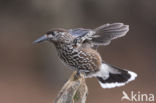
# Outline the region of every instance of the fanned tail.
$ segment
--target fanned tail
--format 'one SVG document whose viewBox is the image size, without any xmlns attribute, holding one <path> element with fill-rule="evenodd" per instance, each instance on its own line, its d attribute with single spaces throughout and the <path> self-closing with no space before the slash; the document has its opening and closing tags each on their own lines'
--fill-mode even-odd
<svg viewBox="0 0 156 103">
<path fill-rule="evenodd" d="M 135 80 L 135 79 L 137 76 L 137 74 L 131 71 L 127 70 L 120 69 L 116 67 L 103 63 L 100 69 L 99 73 L 97 73 L 97 76 L 96 76 L 102 88 L 111 88 L 123 86 L 128 83 L 134 80 Z"/>
</svg>

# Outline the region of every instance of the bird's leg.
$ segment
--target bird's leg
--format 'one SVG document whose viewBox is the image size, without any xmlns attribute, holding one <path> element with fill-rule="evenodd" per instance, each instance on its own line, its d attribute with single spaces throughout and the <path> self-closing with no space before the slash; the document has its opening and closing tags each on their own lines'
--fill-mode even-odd
<svg viewBox="0 0 156 103">
<path fill-rule="evenodd" d="M 75 78 L 79 78 L 80 76 L 80 70 L 77 70 L 76 75 L 75 73 Z"/>
</svg>

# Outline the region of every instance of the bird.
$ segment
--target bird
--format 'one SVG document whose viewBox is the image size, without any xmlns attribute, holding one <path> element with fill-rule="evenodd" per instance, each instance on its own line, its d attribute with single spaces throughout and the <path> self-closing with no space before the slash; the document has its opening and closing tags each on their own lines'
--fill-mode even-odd
<svg viewBox="0 0 156 103">
<path fill-rule="evenodd" d="M 36 43 L 40 43 L 46 41 L 53 43 L 56 48 L 56 50 L 58 54 L 58 56 L 63 63 L 69 67 L 69 69 L 73 70 L 77 72 L 77 75 L 82 74 L 87 78 L 91 78 L 93 77 L 97 78 L 98 81 L 102 88 L 111 88 L 123 86 L 131 81 L 136 80 L 134 79 L 138 76 L 137 75 L 136 73 L 125 69 L 121 69 L 118 67 L 111 65 L 103 60 L 100 54 L 97 49 L 100 46 L 106 46 L 110 44 L 112 40 L 125 36 L 129 30 L 129 25 L 125 25 L 122 23 L 108 23 L 93 29 L 79 28 L 71 29 L 55 28 L 50 30 L 33 42 Z"/>
</svg>

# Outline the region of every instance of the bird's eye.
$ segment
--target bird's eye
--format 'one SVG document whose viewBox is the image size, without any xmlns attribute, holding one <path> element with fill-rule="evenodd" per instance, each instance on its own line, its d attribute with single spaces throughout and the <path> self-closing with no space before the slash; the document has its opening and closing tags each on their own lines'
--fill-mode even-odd
<svg viewBox="0 0 156 103">
<path fill-rule="evenodd" d="M 52 32 L 52 35 L 55 36 L 56 34 L 56 32 Z"/>
</svg>

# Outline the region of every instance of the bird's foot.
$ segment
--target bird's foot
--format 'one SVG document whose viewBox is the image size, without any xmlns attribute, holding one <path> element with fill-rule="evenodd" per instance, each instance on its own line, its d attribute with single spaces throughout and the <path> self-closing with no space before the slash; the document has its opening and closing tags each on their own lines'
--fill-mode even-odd
<svg viewBox="0 0 156 103">
<path fill-rule="evenodd" d="M 80 71 L 77 71 L 74 78 L 77 79 L 80 77 Z"/>
</svg>

